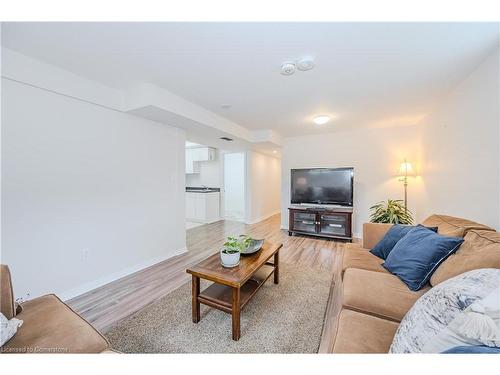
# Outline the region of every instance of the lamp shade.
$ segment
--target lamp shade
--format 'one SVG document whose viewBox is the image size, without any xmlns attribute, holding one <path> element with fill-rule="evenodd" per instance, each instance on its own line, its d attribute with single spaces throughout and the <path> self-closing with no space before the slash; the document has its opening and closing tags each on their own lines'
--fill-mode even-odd
<svg viewBox="0 0 500 375">
<path fill-rule="evenodd" d="M 415 173 L 412 166 L 410 162 L 407 162 L 405 159 L 405 161 L 401 163 L 398 171 L 398 175 L 401 176 L 411 176 L 415 175 Z"/>
</svg>

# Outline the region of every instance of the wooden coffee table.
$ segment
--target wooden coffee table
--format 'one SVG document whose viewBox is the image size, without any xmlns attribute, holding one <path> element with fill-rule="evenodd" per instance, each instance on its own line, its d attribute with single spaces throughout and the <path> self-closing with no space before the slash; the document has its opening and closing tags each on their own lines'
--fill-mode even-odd
<svg viewBox="0 0 500 375">
<path fill-rule="evenodd" d="M 261 250 L 254 254 L 241 256 L 240 264 L 233 268 L 225 268 L 221 266 L 219 253 L 212 255 L 186 271 L 192 275 L 192 318 L 194 323 L 198 323 L 200 319 L 200 303 L 216 308 L 232 315 L 232 337 L 236 342 L 240 337 L 240 313 L 243 308 L 273 273 L 274 275 L 274 283 L 279 284 L 279 250 L 284 245 L 270 243 L 265 241 Z M 213 284 L 200 293 L 200 278 L 212 281 Z M 268 261 L 274 256 L 273 262 Z"/>
</svg>

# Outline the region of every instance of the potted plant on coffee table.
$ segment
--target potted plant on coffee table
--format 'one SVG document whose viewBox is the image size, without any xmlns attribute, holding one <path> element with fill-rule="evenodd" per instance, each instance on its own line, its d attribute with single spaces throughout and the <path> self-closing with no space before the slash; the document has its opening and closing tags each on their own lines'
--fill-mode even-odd
<svg viewBox="0 0 500 375">
<path fill-rule="evenodd" d="M 241 235 L 238 237 L 229 236 L 223 246 L 220 252 L 221 262 L 222 267 L 230 268 L 239 265 L 240 259 L 240 253 L 246 249 L 250 245 L 252 241 L 251 237 L 245 235 Z"/>
</svg>

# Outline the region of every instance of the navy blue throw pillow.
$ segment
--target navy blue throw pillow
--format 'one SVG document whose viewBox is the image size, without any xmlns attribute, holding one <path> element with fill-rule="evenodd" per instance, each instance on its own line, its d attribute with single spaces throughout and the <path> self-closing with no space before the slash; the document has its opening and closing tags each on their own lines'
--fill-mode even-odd
<svg viewBox="0 0 500 375">
<path fill-rule="evenodd" d="M 449 354 L 500 354 L 500 348 L 496 347 L 490 347 L 482 345 L 479 345 L 475 346 L 457 346 L 442 352 L 442 353 Z"/>
<path fill-rule="evenodd" d="M 386 260 L 389 254 L 392 250 L 398 241 L 402 238 L 411 230 L 416 226 L 395 224 L 389 230 L 382 239 L 370 251 L 374 255 L 385 260 Z M 437 233 L 438 228 L 436 227 L 429 227 L 427 228 Z"/>
<path fill-rule="evenodd" d="M 427 282 L 435 270 L 446 258 L 457 250 L 464 241 L 462 238 L 445 236 L 440 235 L 421 225 L 412 229 L 400 240 L 396 244 L 387 258 L 383 266 L 392 273 L 400 278 L 411 290 L 416 291 L 421 289 Z"/>
</svg>

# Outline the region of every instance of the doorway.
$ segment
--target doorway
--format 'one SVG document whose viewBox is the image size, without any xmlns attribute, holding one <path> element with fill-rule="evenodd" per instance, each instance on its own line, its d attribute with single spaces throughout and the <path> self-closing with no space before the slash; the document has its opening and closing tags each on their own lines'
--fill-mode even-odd
<svg viewBox="0 0 500 375">
<path fill-rule="evenodd" d="M 238 153 L 225 153 L 223 159 L 224 171 L 223 175 L 224 183 L 224 215 L 225 219 L 230 220 L 245 221 L 245 211 L 246 201 L 245 197 L 246 171 L 246 161 L 244 152 L 240 152 Z"/>
</svg>

